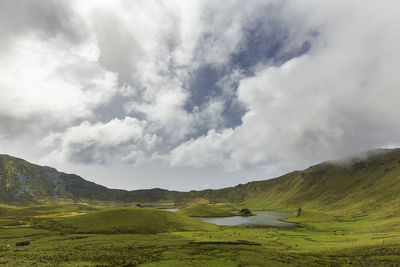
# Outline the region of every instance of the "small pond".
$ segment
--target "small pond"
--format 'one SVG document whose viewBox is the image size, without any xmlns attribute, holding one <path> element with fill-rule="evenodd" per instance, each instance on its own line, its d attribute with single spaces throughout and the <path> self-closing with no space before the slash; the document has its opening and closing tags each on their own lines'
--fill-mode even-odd
<svg viewBox="0 0 400 267">
<path fill-rule="evenodd" d="M 219 225 L 225 225 L 230 226 L 243 225 L 251 227 L 292 227 L 294 224 L 286 222 L 280 221 L 280 219 L 284 219 L 289 217 L 290 213 L 283 212 L 267 211 L 251 211 L 257 216 L 243 216 L 221 217 L 195 217 L 198 219 L 207 222 Z"/>
</svg>

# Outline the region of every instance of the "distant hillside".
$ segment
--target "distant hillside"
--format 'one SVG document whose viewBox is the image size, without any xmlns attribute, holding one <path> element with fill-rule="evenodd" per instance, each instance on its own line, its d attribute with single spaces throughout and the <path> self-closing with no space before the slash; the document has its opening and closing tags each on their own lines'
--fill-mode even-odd
<svg viewBox="0 0 400 267">
<path fill-rule="evenodd" d="M 166 201 L 170 198 L 166 194 L 174 195 L 179 193 L 161 189 L 128 191 L 124 190 L 109 189 L 105 187 L 86 180 L 76 175 L 59 172 L 54 168 L 39 166 L 28 162 L 24 160 L 7 155 L 0 155 L 0 203 L 17 204 L 51 203 L 56 202 L 124 202 L 144 202 L 149 203 L 161 200 Z"/>
<path fill-rule="evenodd" d="M 394 213 L 400 210 L 400 149 L 371 151 L 359 157 L 340 161 L 325 162 L 311 167 L 302 171 L 296 171 L 271 180 L 251 182 L 243 185 L 216 190 L 208 190 L 184 192 L 171 191 L 159 189 L 127 191 L 110 189 L 85 180 L 76 175 L 62 173 L 52 168 L 35 165 L 20 159 L 5 155 L 0 155 L 0 202 L 7 203 L 31 203 L 64 201 L 133 203 L 183 205 L 190 203 L 217 203 L 221 202 L 230 203 L 238 207 L 248 207 L 254 209 L 292 209 L 300 206 L 310 209 L 319 209 L 323 210 L 369 212 L 390 211 Z"/>
<path fill-rule="evenodd" d="M 292 209 L 298 207 L 305 207 L 309 209 L 317 209 L 327 211 L 356 211 L 362 213 L 379 212 L 384 210 L 385 212 L 400 213 L 400 148 L 390 150 L 379 150 L 371 151 L 362 156 L 339 161 L 324 162 L 302 171 L 296 171 L 271 180 L 259 181 L 220 190 L 213 192 L 215 199 L 225 197 L 231 202 L 257 209 Z"/>
</svg>

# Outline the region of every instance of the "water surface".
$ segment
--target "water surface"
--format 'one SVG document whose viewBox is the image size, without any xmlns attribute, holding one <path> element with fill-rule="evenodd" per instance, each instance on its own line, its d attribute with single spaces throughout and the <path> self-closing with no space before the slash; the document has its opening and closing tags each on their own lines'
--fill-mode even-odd
<svg viewBox="0 0 400 267">
<path fill-rule="evenodd" d="M 169 211 L 174 212 L 180 209 L 176 208 L 168 208 L 166 209 L 162 209 L 165 210 Z"/>
<path fill-rule="evenodd" d="M 178 208 L 174 207 L 165 207 L 149 206 L 143 206 L 142 208 L 158 209 L 169 211 L 174 212 L 178 210 Z"/>
<path fill-rule="evenodd" d="M 239 225 L 243 225 L 251 227 L 290 227 L 294 225 L 291 223 L 280 221 L 280 219 L 284 219 L 289 217 L 290 213 L 283 212 L 267 211 L 251 211 L 257 216 L 243 216 L 221 217 L 195 217 L 201 220 L 207 222 L 219 225 L 235 226 Z"/>
</svg>

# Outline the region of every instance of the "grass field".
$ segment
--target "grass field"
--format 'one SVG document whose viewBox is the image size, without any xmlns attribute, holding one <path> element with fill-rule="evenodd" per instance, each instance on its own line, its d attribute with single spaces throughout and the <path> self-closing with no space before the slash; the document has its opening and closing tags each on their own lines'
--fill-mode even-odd
<svg viewBox="0 0 400 267">
<path fill-rule="evenodd" d="M 0 265 L 7 266 L 135 266 L 139 265 L 148 266 L 281 266 L 286 265 L 303 266 L 308 265 L 313 266 L 324 265 L 339 266 L 349 264 L 372 266 L 400 265 L 400 219 L 396 216 L 384 219 L 380 215 L 366 216 L 352 214 L 332 215 L 315 211 L 304 210 L 300 217 L 292 216 L 287 221 L 296 222 L 297 226 L 291 229 L 232 227 L 220 227 L 196 221 L 183 215 L 154 209 L 90 207 L 85 205 L 55 205 L 26 208 L 17 208 L 6 206 L 0 206 Z M 244 240 L 259 242 L 261 246 L 213 244 L 203 245 L 189 244 L 190 241 L 235 241 Z M 30 240 L 30 246 L 16 247 L 16 242 Z M 174 227 L 165 227 L 169 220 L 175 223 Z"/>
<path fill-rule="evenodd" d="M 229 208 L 219 208 L 205 204 L 195 204 L 181 209 L 176 212 L 178 214 L 183 214 L 190 217 L 225 217 L 239 215 L 236 213 L 231 212 Z"/>
<path fill-rule="evenodd" d="M 318 164 L 303 171 L 297 171 L 272 180 L 260 181 L 225 189 L 202 192 L 191 191 L 182 195 L 181 205 L 195 204 L 174 213 L 163 210 L 126 207 L 135 203 L 123 203 L 119 206 L 99 206 L 83 204 L 60 204 L 17 207 L 0 204 L 0 266 L 170 266 L 341 266 L 345 265 L 368 266 L 400 266 L 400 164 L 400 149 L 375 152 L 366 158 L 340 162 L 330 162 Z M 235 215 L 231 210 L 244 208 L 287 211 L 295 214 L 286 220 L 295 223 L 294 228 L 249 228 L 242 226 L 217 226 L 199 221 L 192 217 L 219 217 Z M 257 241 L 261 246 L 233 245 L 236 240 Z M 30 246 L 15 246 L 20 241 L 30 241 Z M 217 244 L 190 243 L 194 242 L 221 242 Z M 299 217 L 296 211 L 298 207 L 303 208 Z M 163 191 L 155 190 L 162 195 Z"/>
</svg>

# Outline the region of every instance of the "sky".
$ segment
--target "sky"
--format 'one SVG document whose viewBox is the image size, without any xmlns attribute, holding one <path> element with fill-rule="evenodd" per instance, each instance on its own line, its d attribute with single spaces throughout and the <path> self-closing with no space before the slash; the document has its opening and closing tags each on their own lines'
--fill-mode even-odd
<svg viewBox="0 0 400 267">
<path fill-rule="evenodd" d="M 0 153 L 20 157 L 37 164 L 55 167 L 60 171 L 77 174 L 88 180 L 113 188 L 136 189 L 157 187 L 176 190 L 185 190 L 226 187 L 255 180 L 268 179 L 327 160 L 334 159 L 381 147 L 398 147 L 400 142 L 400 15 L 400 2 L 395 0 L 340 0 L 330 1 L 310 0 L 214 1 L 210 0 L 112 1 L 0 0 Z"/>
</svg>

